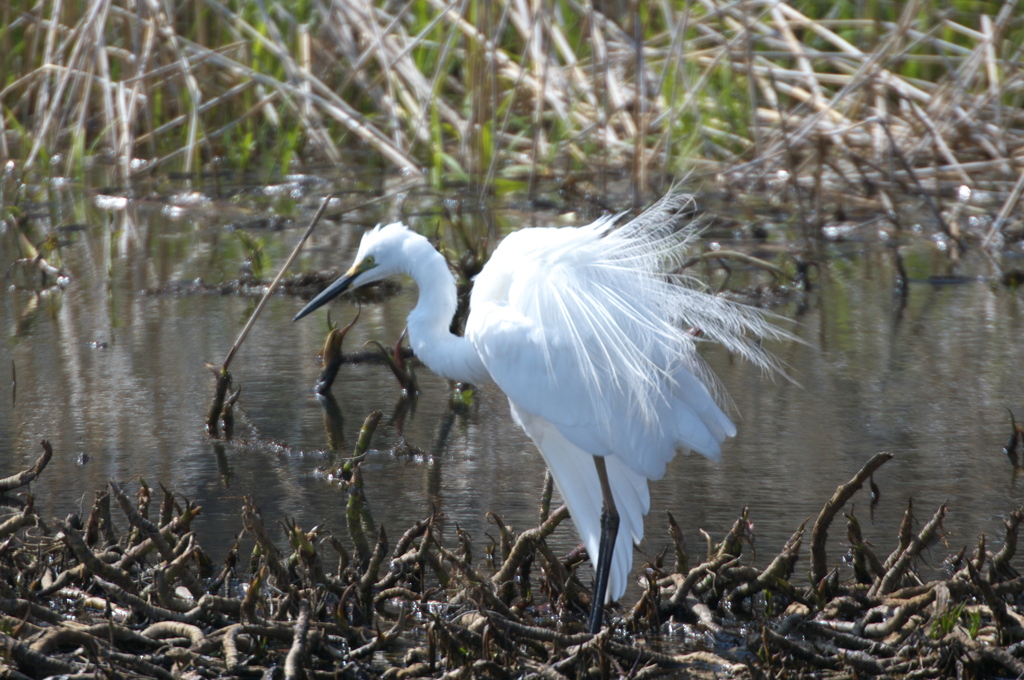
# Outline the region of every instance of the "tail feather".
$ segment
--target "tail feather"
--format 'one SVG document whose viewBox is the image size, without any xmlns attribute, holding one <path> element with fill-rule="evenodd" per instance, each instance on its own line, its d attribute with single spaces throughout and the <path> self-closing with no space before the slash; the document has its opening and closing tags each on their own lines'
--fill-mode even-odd
<svg viewBox="0 0 1024 680">
<path fill-rule="evenodd" d="M 517 408 L 516 403 L 510 402 L 513 416 L 535 443 L 541 452 L 587 550 L 590 561 L 595 567 L 598 559 L 601 532 L 600 519 L 603 501 L 593 456 L 570 442 L 550 422 Z M 605 458 L 614 500 L 620 517 L 620 524 L 614 547 L 606 601 L 610 602 L 621 598 L 626 589 L 633 559 L 633 544 L 643 538 L 643 517 L 649 509 L 650 500 L 646 478 L 632 470 L 613 455 Z"/>
</svg>

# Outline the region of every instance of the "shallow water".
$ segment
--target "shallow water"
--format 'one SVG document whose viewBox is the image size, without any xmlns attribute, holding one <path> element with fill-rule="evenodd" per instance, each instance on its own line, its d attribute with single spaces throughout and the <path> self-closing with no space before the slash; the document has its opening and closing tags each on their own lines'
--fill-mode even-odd
<svg viewBox="0 0 1024 680">
<path fill-rule="evenodd" d="M 344 538 L 343 495 L 316 470 L 352 448 L 363 418 L 375 408 L 386 414 L 364 469 L 371 510 L 394 538 L 435 507 L 477 539 L 477 556 L 495 530 L 485 516 L 492 509 L 519 530 L 536 523 L 545 466 L 526 437 L 511 421 L 504 397 L 493 387 L 481 389 L 465 415 L 449 413 L 447 385 L 424 369 L 418 372 L 422 392 L 404 421 L 402 448 L 392 418 L 401 394 L 384 365 L 345 365 L 333 390 L 343 422 L 340 444 L 325 432 L 324 409 L 313 393 L 326 326 L 322 312 L 294 325 L 291 318 L 304 302 L 295 296 L 275 295 L 230 369 L 242 390 L 234 442 L 209 440 L 202 428 L 215 381 L 203 362 L 220 363 L 256 302 L 251 296 L 146 292 L 198 278 L 217 284 L 243 272 L 246 253 L 228 225 L 276 212 L 294 216 L 296 225 L 278 230 L 250 228 L 270 257 L 269 278 L 297 241 L 315 203 L 300 196 L 295 201 L 136 201 L 123 208 L 86 196 L 50 209 L 59 223 L 85 226 L 59 231 L 58 260 L 72 278 L 65 289 L 37 293 L 6 287 L 0 298 L 0 372 L 16 371 L 16 391 L 0 393 L 0 477 L 29 467 L 38 455 L 41 437 L 53 442 L 55 458 L 31 490 L 44 515 L 87 512 L 94 494 L 108 481 L 161 483 L 203 506 L 199 539 L 215 555 L 223 554 L 241 528 L 241 498 L 252 496 L 270 525 L 290 517 L 306 529 L 321 522 Z M 651 558 L 669 545 L 664 511 L 678 518 L 693 555 L 703 552 L 702 528 L 718 539 L 747 504 L 752 509 L 759 563 L 766 563 L 802 521 L 815 515 L 837 485 L 849 479 L 870 456 L 884 449 L 896 457 L 874 477 L 882 496 L 872 521 L 863 491 L 854 501 L 865 535 L 882 554 L 890 551 L 908 497 L 914 497 L 921 524 L 942 500 L 949 500 L 946 543 L 930 552 L 932 565 L 984 532 L 998 539 L 1004 516 L 1024 501 L 1024 479 L 1016 486 L 1001 448 L 1009 432 L 1008 407 L 1024 417 L 1020 388 L 1024 351 L 1020 294 L 990 282 L 992 262 L 971 253 L 956 270 L 967 282 L 935 286 L 924 279 L 949 272 L 945 253 L 931 239 L 909 240 L 903 251 L 912 282 L 901 314 L 892 293 L 892 249 L 870 240 L 824 244 L 814 291 L 777 307 L 803 342 L 772 347 L 795 380 L 772 379 L 710 347 L 704 354 L 734 400 L 739 436 L 726 443 L 720 464 L 689 455 L 676 459 L 664 479 L 654 484 L 643 554 Z M 293 271 L 347 267 L 363 228 L 388 215 L 366 213 L 321 225 Z M 354 352 L 372 338 L 391 345 L 400 332 L 416 291 L 408 284 L 398 297 L 365 307 L 344 348 Z M 497 237 L 515 225 L 565 223 L 557 214 L 498 210 L 478 220 Z M 16 256 L 10 228 L 0 235 L 0 264 L 6 271 Z M 841 560 L 844 525 L 840 520 L 832 528 L 832 560 Z M 577 541 L 567 526 L 556 535 L 557 549 L 569 550 Z M 355 307 L 336 301 L 331 315 L 344 324 Z M 431 231 L 438 219 L 413 217 L 411 222 Z"/>
</svg>

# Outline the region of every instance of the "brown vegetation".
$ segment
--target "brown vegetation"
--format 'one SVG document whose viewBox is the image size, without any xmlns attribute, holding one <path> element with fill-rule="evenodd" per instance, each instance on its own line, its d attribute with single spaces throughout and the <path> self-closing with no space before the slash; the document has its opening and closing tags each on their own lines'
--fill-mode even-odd
<svg viewBox="0 0 1024 680">
<path fill-rule="evenodd" d="M 248 500 L 242 507 L 243 533 L 218 571 L 189 527 L 201 509 L 163 489 L 159 511 L 152 511 L 153 490 L 142 482 L 133 502 L 116 481 L 98 493 L 88 516 L 46 521 L 31 503 L 3 497 L 16 510 L 0 527 L 0 638 L 6 650 L 0 673 L 7 678 L 105 674 L 146 678 L 279 676 L 287 678 L 544 677 L 662 676 L 684 673 L 691 677 L 895 677 L 932 678 L 1024 673 L 1023 579 L 1012 566 L 1022 511 L 1009 515 L 1001 549 L 991 553 L 983 536 L 973 554 L 962 551 L 945 562 L 944 577 L 923 581 L 915 566 L 941 536 L 945 504 L 915 533 L 912 503 L 908 508 L 895 549 L 883 560 L 864 542 L 853 511 L 846 514 L 853 578 L 842 579 L 839 567 L 828 568 L 823 548 L 832 519 L 890 455 L 878 454 L 824 505 L 811 533 L 811 586 L 800 586 L 803 525 L 765 568 L 755 567 L 743 548 L 753 540 L 747 509 L 718 543 L 708 538 L 707 551 L 693 567 L 674 520 L 668 516 L 675 560 L 666 566 L 664 554 L 643 568 L 644 591 L 632 606 L 617 610 L 608 627 L 595 637 L 583 632 L 590 602 L 576 570 L 585 560 L 577 551 L 560 558 L 544 540 L 568 516 L 564 507 L 550 513 L 538 527 L 518 533 L 493 516 L 500 540 L 488 553 L 488 567 L 476 564 L 471 540 L 435 514 L 412 525 L 392 547 L 386 530 L 374 524 L 365 500 L 360 462 L 380 414 L 372 414 L 353 456 L 332 472 L 347 503 L 350 548 L 319 528 L 308 532 L 286 521 L 287 550 L 273 541 L 260 513 Z M 3 482 L 9 494 L 41 472 L 52 451 L 44 441 L 44 454 L 33 469 Z M 667 624 L 689 641 L 688 653 L 660 636 Z M 121 511 L 116 523 L 111 502 Z"/>
</svg>

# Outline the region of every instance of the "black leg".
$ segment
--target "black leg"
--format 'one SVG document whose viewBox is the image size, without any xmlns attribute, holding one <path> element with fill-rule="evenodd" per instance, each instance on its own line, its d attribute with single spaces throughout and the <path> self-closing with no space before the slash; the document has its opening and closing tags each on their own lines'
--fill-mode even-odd
<svg viewBox="0 0 1024 680">
<path fill-rule="evenodd" d="M 601 534 L 591 613 L 589 624 L 590 634 L 598 634 L 602 628 L 603 608 L 608 586 L 608 582 L 612 558 L 619 526 L 620 518 L 612 495 L 603 456 L 594 458 L 601 486 L 603 502 L 601 520 Z"/>
</svg>

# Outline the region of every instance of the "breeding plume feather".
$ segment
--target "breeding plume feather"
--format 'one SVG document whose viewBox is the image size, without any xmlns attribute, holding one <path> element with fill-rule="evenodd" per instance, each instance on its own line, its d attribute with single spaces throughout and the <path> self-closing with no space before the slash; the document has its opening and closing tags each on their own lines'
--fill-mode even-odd
<svg viewBox="0 0 1024 680">
<path fill-rule="evenodd" d="M 677 450 L 692 450 L 718 460 L 722 442 L 737 430 L 716 399 L 716 381 L 699 356 L 693 330 L 764 369 L 775 369 L 775 361 L 761 348 L 760 340 L 789 338 L 761 312 L 708 293 L 696 281 L 679 273 L 680 260 L 696 230 L 682 216 L 691 199 L 673 194 L 630 222 L 616 214 L 579 228 L 531 228 L 512 233 L 500 243 L 474 282 L 464 338 L 448 332 L 456 307 L 456 283 L 444 259 L 426 239 L 399 223 L 376 227 L 364 234 L 352 268 L 302 309 L 295 318 L 301 318 L 345 290 L 399 274 L 410 275 L 419 286 L 419 300 L 407 319 L 413 351 L 430 369 L 444 377 L 479 384 L 494 383 L 508 396 L 512 415 L 539 448 L 588 551 L 597 573 L 591 631 L 601 628 L 601 603 L 623 595 L 632 563 L 632 545 L 643 537 L 643 517 L 650 507 L 648 480 L 659 479 Z"/>
</svg>

